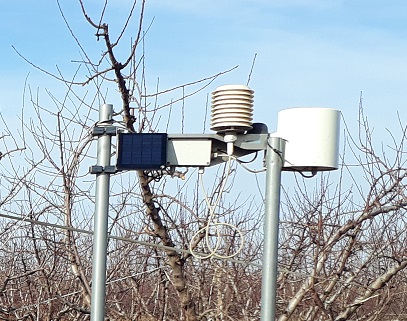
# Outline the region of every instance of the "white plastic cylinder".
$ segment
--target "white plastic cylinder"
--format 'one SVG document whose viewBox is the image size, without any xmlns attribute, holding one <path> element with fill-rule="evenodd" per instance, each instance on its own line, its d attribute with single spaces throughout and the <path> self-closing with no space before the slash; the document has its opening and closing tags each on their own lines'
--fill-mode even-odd
<svg viewBox="0 0 407 321">
<path fill-rule="evenodd" d="M 333 170 L 338 168 L 339 152 L 340 111 L 335 109 L 327 108 L 308 107 L 306 108 L 293 108 L 282 110 L 278 113 L 278 118 L 277 133 L 272 134 L 286 140 L 285 159 L 283 170 L 306 171 L 312 172 Z"/>
</svg>

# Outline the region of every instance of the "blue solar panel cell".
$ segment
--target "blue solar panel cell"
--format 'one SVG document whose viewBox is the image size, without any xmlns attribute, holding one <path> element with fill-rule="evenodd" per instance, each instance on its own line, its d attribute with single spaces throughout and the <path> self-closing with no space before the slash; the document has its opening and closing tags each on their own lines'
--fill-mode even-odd
<svg viewBox="0 0 407 321">
<path fill-rule="evenodd" d="M 167 150 L 167 133 L 122 133 L 118 135 L 117 160 L 116 166 L 118 170 L 138 170 L 136 169 L 150 170 L 161 169 L 166 166 Z"/>
</svg>

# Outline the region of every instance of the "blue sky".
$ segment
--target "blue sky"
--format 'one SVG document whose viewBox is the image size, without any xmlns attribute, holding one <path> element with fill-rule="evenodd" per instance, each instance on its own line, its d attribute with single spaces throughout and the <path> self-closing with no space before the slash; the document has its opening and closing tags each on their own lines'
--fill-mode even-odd
<svg viewBox="0 0 407 321">
<path fill-rule="evenodd" d="M 158 77 L 162 89 L 193 81 L 239 65 L 238 69 L 218 79 L 204 92 L 186 101 L 186 131 L 193 132 L 202 121 L 205 111 L 206 95 L 220 85 L 231 83 L 246 83 L 254 55 L 258 54 L 249 86 L 255 90 L 255 120 L 267 123 L 271 130 L 275 129 L 277 112 L 287 107 L 306 106 L 334 107 L 341 110 L 348 124 L 356 126 L 359 95 L 363 92 L 365 113 L 379 133 L 384 127 L 393 128 L 398 111 L 403 122 L 407 117 L 407 27 L 407 3 L 403 1 L 356 0 L 352 1 L 330 0 L 220 0 L 216 1 L 190 0 L 147 0 L 144 29 L 154 20 L 145 39 L 147 85 L 153 93 Z M 46 88 L 56 92 L 63 90 L 60 83 L 42 74 L 23 61 L 13 50 L 12 45 L 34 63 L 50 71 L 56 71 L 55 64 L 69 75 L 78 66 L 70 61 L 80 58 L 78 49 L 66 28 L 55 1 L 0 1 L 2 9 L 0 15 L 1 43 L 0 106 L 3 116 L 12 117 L 21 104 L 21 98 L 25 78 L 29 74 L 29 83 L 34 87 Z M 78 2 L 71 0 L 59 0 L 67 18 L 88 51 L 97 56 L 101 48 L 94 38 L 94 32 L 83 19 Z M 129 7 L 130 0 L 111 0 L 106 15 L 113 34 L 118 30 Z M 104 1 L 89 0 L 84 1 L 91 14 L 99 12 Z M 179 122 L 174 120 L 171 127 L 172 132 L 180 131 Z M 176 98 L 182 93 L 174 92 L 172 98 Z M 112 97 L 113 103 L 119 98 Z M 134 35 L 137 29 L 133 24 Z"/>
</svg>

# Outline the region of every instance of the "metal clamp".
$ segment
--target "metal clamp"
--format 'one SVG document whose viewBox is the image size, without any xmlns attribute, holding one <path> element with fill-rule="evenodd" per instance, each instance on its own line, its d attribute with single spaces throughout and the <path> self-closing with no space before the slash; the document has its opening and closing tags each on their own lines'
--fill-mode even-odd
<svg viewBox="0 0 407 321">
<path fill-rule="evenodd" d="M 94 165 L 89 167 L 89 172 L 92 174 L 99 174 L 103 173 L 110 174 L 114 174 L 118 171 L 115 165 L 103 166 L 98 165 Z"/>
<path fill-rule="evenodd" d="M 92 135 L 95 136 L 100 136 L 105 135 L 116 136 L 117 134 L 117 127 L 113 126 L 96 126 L 93 128 Z"/>
</svg>

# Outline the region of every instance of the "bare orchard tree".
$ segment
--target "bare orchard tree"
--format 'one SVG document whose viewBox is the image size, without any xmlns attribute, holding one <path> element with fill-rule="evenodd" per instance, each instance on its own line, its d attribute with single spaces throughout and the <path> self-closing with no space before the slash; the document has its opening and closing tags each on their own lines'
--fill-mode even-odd
<svg viewBox="0 0 407 321">
<path fill-rule="evenodd" d="M 11 129 L 2 118 L 0 173 L 0 234 L 0 320 L 89 320 L 90 305 L 94 195 L 94 180 L 87 168 L 95 163 L 93 128 L 98 125 L 98 107 L 118 95 L 122 104 L 114 116 L 114 125 L 127 132 L 153 132 L 161 126 L 160 118 L 178 103 L 184 108 L 189 96 L 204 89 L 225 72 L 165 90 L 149 89 L 145 77 L 143 43 L 145 35 L 143 25 L 145 2 L 131 2 L 128 15 L 123 21 L 123 27 L 113 32 L 105 19 L 110 6 L 106 0 L 95 17 L 90 14 L 89 3 L 79 0 L 80 13 L 95 35 L 93 41 L 83 42 L 60 9 L 62 17 L 81 51 L 80 68 L 68 77 L 61 71 L 54 73 L 45 70 L 20 54 L 31 65 L 56 79 L 66 93 L 58 95 L 26 85 L 19 126 Z M 111 178 L 106 311 L 109 320 L 259 320 L 262 226 L 263 201 L 239 192 L 235 183 L 242 171 L 231 162 L 210 171 L 211 187 L 192 170 L 188 173 L 171 170 L 119 173 Z M 319 184 L 313 190 L 300 178 L 294 192 L 287 193 L 282 209 L 278 303 L 278 320 L 401 320 L 406 300 L 405 268 L 407 264 L 405 207 L 405 127 L 399 142 L 379 153 L 361 107 L 359 140 L 348 140 L 349 150 L 357 161 L 357 166 L 342 166 L 338 184 L 326 175 L 319 177 Z M 222 226 L 221 232 L 213 230 L 213 215 L 217 221 L 232 223 Z M 93 56 L 90 48 L 97 47 L 103 53 Z M 219 242 L 211 237 L 220 233 L 224 238 Z M 246 242 L 241 247 L 242 235 Z"/>
<path fill-rule="evenodd" d="M 313 192 L 306 192 L 307 186 L 302 181 L 298 181 L 298 190 L 285 200 L 281 240 L 281 251 L 279 285 L 279 320 L 387 320 L 404 319 L 405 294 L 405 269 L 407 262 L 405 247 L 407 240 L 407 232 L 406 209 L 407 205 L 406 184 L 407 175 L 404 156 L 405 129 L 402 125 L 401 139 L 378 154 L 375 150 L 375 143 L 363 111 L 360 105 L 360 125 L 359 140 L 354 140 L 348 137 L 350 150 L 357 160 L 357 166 L 344 166 L 341 170 L 340 185 L 332 184 L 326 176 L 321 178 L 319 188 L 315 188 Z"/>
<path fill-rule="evenodd" d="M 46 110 L 37 104 L 37 97 L 29 97 L 37 116 L 26 123 L 29 130 L 24 131 L 27 149 L 18 154 L 18 167 L 14 158 L 9 156 L 2 160 L 1 185 L 3 193 L 1 208 L 2 223 L 0 283 L 2 291 L 0 296 L 1 318 L 8 320 L 87 320 L 89 316 L 89 291 L 91 276 L 92 219 L 94 204 L 92 193 L 94 179 L 86 172 L 94 160 L 90 135 L 93 122 L 89 116 L 89 125 L 69 118 L 71 114 L 96 113 L 90 109 L 85 111 L 82 97 L 75 102 L 78 93 L 67 92 L 70 103 L 56 103 L 56 111 Z M 258 318 L 260 276 L 259 257 L 261 243 L 258 233 L 261 208 L 251 196 L 241 200 L 220 201 L 218 220 L 234 223 L 245 235 L 245 248 L 229 263 L 213 258 L 202 261 L 193 257 L 189 251 L 189 245 L 195 233 L 208 222 L 208 208 L 198 183 L 184 181 L 176 189 L 168 187 L 174 180 L 155 180 L 146 172 L 155 204 L 159 209 L 162 224 L 176 247 L 174 251 L 184 260 L 182 274 L 188 294 L 193 302 L 196 319 L 206 320 L 252 320 Z M 112 179 L 109 234 L 116 237 L 109 241 L 106 312 L 110 320 L 187 320 L 187 314 L 180 304 L 179 292 L 174 281 L 174 272 L 167 256 L 168 247 L 164 248 L 155 231 L 155 224 L 145 213 L 145 205 L 135 175 L 119 174 Z M 205 191 L 210 202 L 218 196 L 223 182 L 225 168 L 219 167 L 213 186 Z M 227 255 L 235 251 L 241 241 L 234 231 L 230 229 L 222 253 Z M 224 195 L 232 194 L 236 170 L 232 167 L 233 172 L 224 188 Z M 197 256 L 207 250 L 200 241 L 193 246 Z"/>
<path fill-rule="evenodd" d="M 25 86 L 23 115 L 20 129 L 6 128 L 1 138 L 4 159 L 2 159 L 0 213 L 3 217 L 1 242 L 2 266 L 0 273 L 1 292 L 0 297 L 2 317 L 8 320 L 88 320 L 90 308 L 92 229 L 94 202 L 93 192 L 94 180 L 88 173 L 88 167 L 94 164 L 95 147 L 92 131 L 97 124 L 99 104 L 108 102 L 107 89 L 113 86 L 120 95 L 122 105 L 114 117 L 115 125 L 128 132 L 153 132 L 158 125 L 158 113 L 170 108 L 178 101 L 183 104 L 187 97 L 203 89 L 224 72 L 187 84 L 151 94 L 147 93 L 143 69 L 143 30 L 144 2 L 134 2 L 129 9 L 129 14 L 116 38 L 112 39 L 109 24 L 104 21 L 104 14 L 109 8 L 106 0 L 99 16 L 91 17 L 86 11 L 86 3 L 79 1 L 85 21 L 94 29 L 96 44 L 102 45 L 102 55 L 92 58 L 71 27 L 60 6 L 61 14 L 81 51 L 86 72 L 85 78 L 81 80 L 80 69 L 71 77 L 66 77 L 61 70 L 56 74 L 45 70 L 20 54 L 31 65 L 58 80 L 60 85 L 66 87 L 66 93 L 58 97 L 51 92 L 32 89 L 30 85 Z M 171 171 L 126 173 L 113 177 L 111 188 L 109 234 L 115 237 L 109 241 L 106 314 L 110 320 L 183 320 L 243 318 L 248 321 L 258 316 L 259 266 L 249 264 L 258 261 L 259 243 L 257 234 L 250 235 L 253 244 L 238 255 L 231 266 L 213 259 L 202 262 L 191 254 L 189 248 L 199 253 L 206 250 L 203 244 L 203 232 L 195 234 L 209 223 L 208 205 L 219 199 L 218 215 L 238 226 L 244 234 L 257 229 L 259 224 L 258 207 L 249 199 L 227 203 L 219 196 L 229 193 L 234 184 L 224 185 L 225 175 L 233 177 L 235 170 L 224 167 L 217 175 L 212 190 L 205 191 L 205 198 L 197 191 L 200 187 L 189 189 L 184 184 L 173 189 L 168 182 L 184 177 L 183 173 Z M 132 45 L 124 60 L 117 59 L 117 53 L 133 20 L 137 21 L 137 32 L 131 35 Z M 238 248 L 241 241 L 233 230 L 225 230 L 228 241 L 222 244 L 222 250 L 227 256 Z M 154 103 L 160 95 L 174 92 L 181 88 L 182 96 L 159 107 Z M 250 301 L 241 293 L 245 291 L 251 295 Z"/>
</svg>

